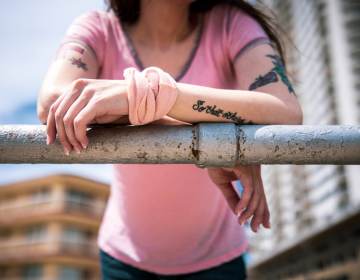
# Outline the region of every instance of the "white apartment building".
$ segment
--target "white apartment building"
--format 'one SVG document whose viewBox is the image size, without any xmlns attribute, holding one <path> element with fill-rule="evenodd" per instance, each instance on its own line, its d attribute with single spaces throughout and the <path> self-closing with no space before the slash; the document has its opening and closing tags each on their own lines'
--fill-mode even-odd
<svg viewBox="0 0 360 280">
<path fill-rule="evenodd" d="M 360 121 L 360 0 L 263 0 L 262 2 L 271 8 L 275 13 L 277 19 L 286 35 L 290 37 L 296 49 L 287 41 L 287 48 L 288 67 L 293 79 L 296 92 L 303 109 L 305 125 L 358 125 Z M 266 260 L 281 248 L 287 248 L 296 244 L 305 236 L 309 237 L 320 229 L 324 229 L 334 222 L 347 218 L 349 213 L 360 206 L 360 166 L 312 165 L 263 165 L 262 172 L 271 214 L 272 230 L 263 230 L 257 234 L 251 234 L 251 252 L 252 262 L 254 266 Z"/>
</svg>

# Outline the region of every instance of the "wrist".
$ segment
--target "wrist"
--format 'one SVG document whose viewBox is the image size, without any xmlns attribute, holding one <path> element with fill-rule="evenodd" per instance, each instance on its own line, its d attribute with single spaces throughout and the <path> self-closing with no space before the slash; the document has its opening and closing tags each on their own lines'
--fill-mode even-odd
<svg viewBox="0 0 360 280">
<path fill-rule="evenodd" d="M 129 115 L 129 104 L 128 97 L 127 86 L 122 85 L 121 84 L 119 92 L 120 91 L 119 95 L 120 99 L 120 106 L 119 113 L 122 115 Z"/>
<path fill-rule="evenodd" d="M 121 103 L 125 105 L 123 107 L 124 113 L 124 115 L 129 115 L 129 105 L 128 96 L 127 89 L 122 95 L 123 100 L 122 100 L 123 102 Z"/>
</svg>

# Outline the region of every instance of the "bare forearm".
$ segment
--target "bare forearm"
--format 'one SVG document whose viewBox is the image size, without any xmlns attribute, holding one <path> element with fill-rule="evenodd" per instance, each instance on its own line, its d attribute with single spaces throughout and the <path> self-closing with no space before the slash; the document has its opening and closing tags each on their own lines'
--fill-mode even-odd
<svg viewBox="0 0 360 280">
<path fill-rule="evenodd" d="M 69 43 L 64 45 L 59 49 L 54 61 L 52 62 L 48 71 L 45 77 L 38 96 L 37 107 L 38 116 L 41 122 L 45 124 L 49 109 L 51 106 L 63 92 L 64 89 L 77 79 L 82 78 L 94 78 L 97 76 L 98 68 L 97 61 L 88 49 L 85 47 L 76 43 Z"/>
<path fill-rule="evenodd" d="M 271 95 L 266 93 L 238 90 L 233 90 L 219 89 L 180 83 L 178 83 L 179 94 L 176 103 L 167 115 L 178 120 L 190 123 L 205 122 L 233 122 L 241 124 L 249 124 L 253 123 L 260 124 L 297 124 L 301 123 L 301 115 L 297 103 L 290 99 L 285 101 L 275 95 Z"/>
</svg>

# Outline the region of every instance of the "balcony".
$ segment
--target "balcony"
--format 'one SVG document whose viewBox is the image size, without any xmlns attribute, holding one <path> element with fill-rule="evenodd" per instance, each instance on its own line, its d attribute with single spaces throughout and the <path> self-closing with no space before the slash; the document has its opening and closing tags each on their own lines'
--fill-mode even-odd
<svg viewBox="0 0 360 280">
<path fill-rule="evenodd" d="M 84 265 L 89 264 L 96 265 L 98 261 L 98 248 L 95 242 L 85 241 L 80 243 L 63 240 L 57 240 L 46 239 L 36 242 L 30 242 L 26 240 L 14 242 L 15 241 L 7 242 L 0 242 L 0 265 L 9 264 L 22 263 L 39 262 L 50 259 L 54 261 L 59 260 L 59 261 L 70 260 L 74 263 L 78 263 Z"/>
<path fill-rule="evenodd" d="M 84 201 L 74 200 L 67 198 L 63 200 L 46 199 L 48 200 L 33 202 L 29 202 L 25 204 L 9 204 L 0 206 L 0 227 L 13 224 L 14 220 L 19 224 L 29 223 L 40 219 L 49 218 L 54 218 L 54 216 L 69 217 L 83 219 L 87 219 L 97 223 L 100 222 L 104 211 L 104 207 L 89 201 Z"/>
</svg>

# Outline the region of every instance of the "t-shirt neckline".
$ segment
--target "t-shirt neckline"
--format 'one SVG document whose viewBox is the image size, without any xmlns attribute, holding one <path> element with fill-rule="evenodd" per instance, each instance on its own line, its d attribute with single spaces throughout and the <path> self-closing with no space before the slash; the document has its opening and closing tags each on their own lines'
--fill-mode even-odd
<svg viewBox="0 0 360 280">
<path fill-rule="evenodd" d="M 181 70 L 175 79 L 176 82 L 179 82 L 185 75 L 192 64 L 202 39 L 204 31 L 204 25 L 205 17 L 201 17 L 200 21 L 200 25 L 198 28 L 194 44 L 190 53 L 190 54 L 187 59 Z M 135 47 L 131 38 L 124 28 L 123 29 L 122 23 L 118 20 L 120 28 L 122 33 L 125 37 L 125 41 L 128 49 L 136 66 L 140 69 L 140 71 L 144 70 L 145 68 L 143 64 L 140 59 Z"/>
</svg>

